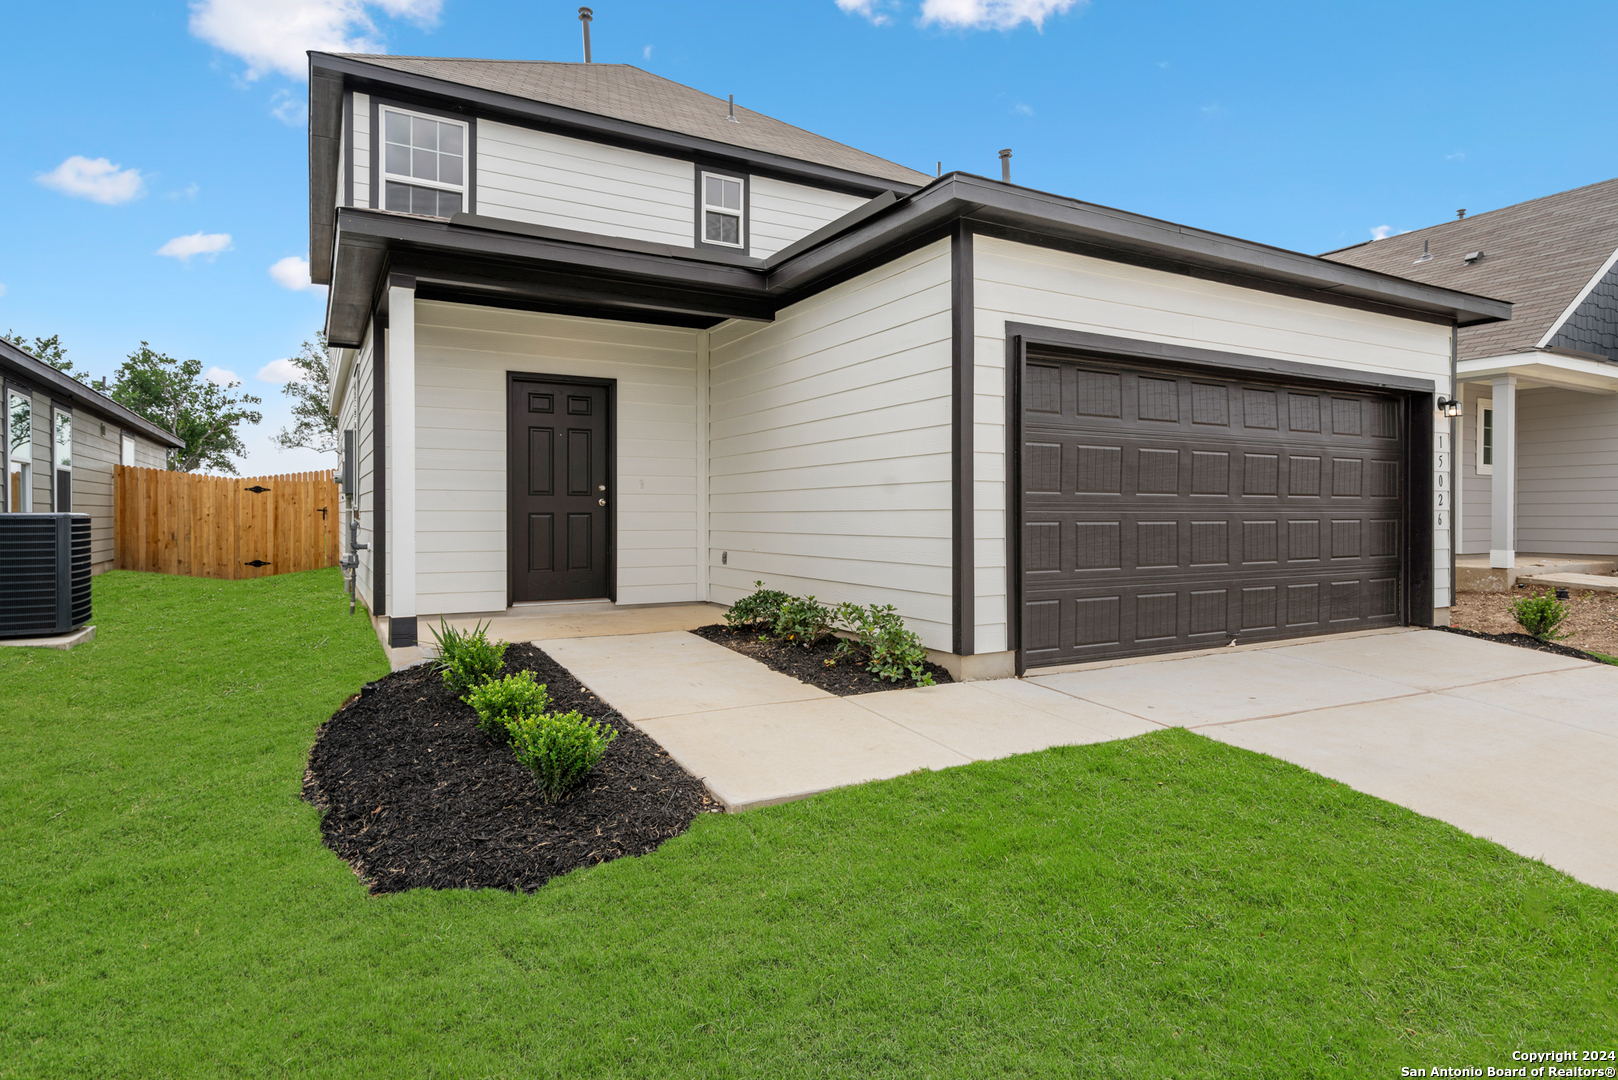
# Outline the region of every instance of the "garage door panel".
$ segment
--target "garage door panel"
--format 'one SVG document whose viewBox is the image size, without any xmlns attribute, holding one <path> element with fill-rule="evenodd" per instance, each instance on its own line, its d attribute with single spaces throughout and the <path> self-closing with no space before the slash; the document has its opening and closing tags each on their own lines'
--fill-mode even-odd
<svg viewBox="0 0 1618 1080">
<path fill-rule="evenodd" d="M 1036 360 L 1026 368 L 1022 492 L 1023 650 L 1029 666 L 1259 640 L 1399 623 L 1401 616 L 1404 529 L 1401 403 L 1393 397 L 1188 373 L 1167 366 Z"/>
<path fill-rule="evenodd" d="M 1237 569 L 1246 574 L 1268 567 L 1291 568 L 1307 572 L 1324 565 L 1341 567 L 1351 562 L 1398 572 L 1402 521 L 1397 518 L 1338 517 L 1327 513 L 1234 512 L 1213 517 L 1198 512 L 1121 513 L 1068 511 L 1026 515 L 1023 530 L 1023 568 L 1032 579 L 1076 582 L 1125 571 L 1145 578 L 1191 572 L 1226 578 Z"/>
<path fill-rule="evenodd" d="M 1023 443 L 1025 497 L 1034 505 L 1042 499 L 1061 502 L 1073 495 L 1113 495 L 1128 499 L 1147 497 L 1156 504 L 1168 497 L 1193 496 L 1207 500 L 1352 499 L 1399 501 L 1402 472 L 1398 458 L 1352 450 L 1320 453 L 1244 440 L 1169 443 L 1165 440 L 1142 441 L 1134 445 L 1050 432 L 1032 433 Z"/>
<path fill-rule="evenodd" d="M 1165 581 L 1121 587 L 1116 584 L 1029 594 L 1025 604 L 1026 662 L 1031 665 L 1072 662 L 1177 649 L 1222 646 L 1232 641 L 1256 642 L 1303 635 L 1386 626 L 1398 618 L 1398 575 L 1385 573 L 1348 577 L 1244 577 L 1240 583 Z"/>
</svg>

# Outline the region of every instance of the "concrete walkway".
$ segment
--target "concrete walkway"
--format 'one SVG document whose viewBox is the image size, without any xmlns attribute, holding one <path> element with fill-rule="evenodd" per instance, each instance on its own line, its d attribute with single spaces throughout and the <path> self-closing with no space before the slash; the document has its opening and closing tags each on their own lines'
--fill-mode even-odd
<svg viewBox="0 0 1618 1080">
<path fill-rule="evenodd" d="M 536 643 L 663 746 L 734 811 L 783 802 L 840 786 L 1051 747 L 1124 738 L 1168 726 L 1185 726 L 1214 739 L 1278 757 L 1538 858 L 1593 885 L 1618 888 L 1618 668 L 1438 632 L 1400 630 L 1105 666 L 1033 677 L 836 697 L 684 631 L 541 639 Z"/>
</svg>

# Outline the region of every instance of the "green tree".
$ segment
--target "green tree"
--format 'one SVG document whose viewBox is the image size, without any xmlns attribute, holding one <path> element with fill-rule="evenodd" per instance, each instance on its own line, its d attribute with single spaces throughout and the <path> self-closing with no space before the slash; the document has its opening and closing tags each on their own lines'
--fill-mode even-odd
<svg viewBox="0 0 1618 1080">
<path fill-rule="evenodd" d="M 23 349 L 48 364 L 65 373 L 73 372 L 73 363 L 67 357 L 58 335 L 53 335 L 48 338 L 36 337 L 31 345 L 25 336 L 13 330 L 8 330 L 3 336 L 17 347 Z"/>
<path fill-rule="evenodd" d="M 276 445 L 289 450 L 303 448 L 323 453 L 338 453 L 337 419 L 328 408 L 329 364 L 325 333 L 317 330 L 317 340 L 303 342 L 300 354 L 287 359 L 302 372 L 302 378 L 286 383 L 282 388 L 282 394 L 292 399 L 291 411 L 294 422 L 290 428 L 283 427 L 274 438 Z"/>
<path fill-rule="evenodd" d="M 108 396 L 184 440 L 185 447 L 167 452 L 170 470 L 191 472 L 204 467 L 237 476 L 233 457 L 247 453 L 236 428 L 242 423 L 260 423 L 262 414 L 245 406 L 261 404 L 261 398 L 248 394 L 232 395 L 235 384 L 225 387 L 203 379 L 201 362 L 193 359 L 181 361 L 153 350 L 144 340 L 119 368 Z"/>
</svg>

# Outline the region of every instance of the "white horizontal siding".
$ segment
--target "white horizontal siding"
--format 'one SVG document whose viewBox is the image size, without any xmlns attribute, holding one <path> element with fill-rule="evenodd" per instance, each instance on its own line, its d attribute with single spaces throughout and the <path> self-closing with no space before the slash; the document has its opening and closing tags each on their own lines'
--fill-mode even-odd
<svg viewBox="0 0 1618 1080">
<path fill-rule="evenodd" d="M 1436 392 L 1449 392 L 1450 328 L 980 236 L 974 239 L 975 289 L 975 429 L 976 649 L 981 653 L 1006 649 L 1005 417 L 1005 324 L 1011 321 L 1289 360 L 1353 371 L 1434 379 Z M 1448 567 L 1448 551 L 1435 551 L 1435 565 Z"/>
<path fill-rule="evenodd" d="M 356 466 L 356 495 L 352 510 L 358 523 L 357 541 L 366 547 L 359 552 L 356 582 L 356 595 L 374 615 L 373 598 L 375 594 L 374 560 L 376 555 L 375 513 L 377 483 L 374 447 L 374 343 L 369 328 L 352 368 L 350 389 L 345 395 L 345 409 L 351 401 L 357 443 Z"/>
<path fill-rule="evenodd" d="M 782 310 L 770 325 L 729 323 L 713 331 L 710 358 L 710 569 L 713 601 L 727 604 L 751 591 L 755 579 L 791 592 L 813 594 L 824 602 L 892 603 L 929 646 L 947 651 L 951 643 L 950 329 L 950 266 L 948 241 L 935 244 Z"/>
<path fill-rule="evenodd" d="M 755 175 L 751 177 L 749 234 L 750 254 L 757 258 L 765 258 L 864 204 L 866 198 Z"/>
<path fill-rule="evenodd" d="M 697 484 L 696 331 L 417 300 L 417 410 L 416 423 L 418 551 L 417 602 L 420 615 L 504 610 L 507 602 L 507 374 L 511 372 L 566 377 L 614 378 L 617 382 L 617 472 L 611 483 L 616 513 L 617 599 L 623 605 L 697 600 Z"/>
<path fill-rule="evenodd" d="M 357 93 L 353 97 L 353 114 L 354 144 L 352 148 L 353 186 L 354 206 L 366 207 L 370 206 L 370 101 L 368 95 Z"/>
<path fill-rule="evenodd" d="M 693 246 L 695 223 L 695 175 L 693 163 L 480 119 L 477 128 L 476 204 L 479 214 L 561 228 L 687 247 Z"/>
</svg>

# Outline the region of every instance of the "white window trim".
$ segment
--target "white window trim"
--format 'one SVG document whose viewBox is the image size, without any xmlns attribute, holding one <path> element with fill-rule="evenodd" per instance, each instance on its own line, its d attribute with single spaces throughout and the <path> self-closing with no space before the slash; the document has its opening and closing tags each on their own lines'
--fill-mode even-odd
<svg viewBox="0 0 1618 1080">
<path fill-rule="evenodd" d="M 1484 459 L 1484 422 L 1486 413 L 1492 416 L 1493 408 L 1492 398 L 1480 398 L 1475 401 L 1476 415 L 1476 432 L 1474 458 L 1475 469 L 1478 475 L 1493 475 L 1493 463 L 1485 464 Z"/>
<path fill-rule="evenodd" d="M 702 170 L 698 187 L 700 199 L 698 229 L 700 242 L 706 245 L 740 249 L 747 248 L 747 178 L 739 175 Z M 706 180 L 711 177 L 741 184 L 740 207 L 736 210 L 708 203 L 706 199 Z M 733 244 L 706 238 L 706 218 L 709 211 L 736 217 L 738 225 L 738 242 Z"/>
<path fill-rule="evenodd" d="M 72 495 L 74 414 L 71 410 L 58 407 L 53 404 L 50 415 L 51 419 L 50 439 L 51 443 L 51 503 L 53 512 L 71 512 Z M 65 468 L 61 460 L 62 448 L 60 438 L 62 417 L 66 417 L 68 422 L 68 460 Z M 59 507 L 61 475 L 64 471 L 68 474 L 69 494 L 69 507 L 65 510 Z"/>
<path fill-rule="evenodd" d="M 415 112 L 389 105 L 379 105 L 377 125 L 380 129 L 377 136 L 378 155 L 381 159 L 379 167 L 373 171 L 381 176 L 383 185 L 379 190 L 378 206 L 386 206 L 386 182 L 390 180 L 410 185 L 460 193 L 464 196 L 462 204 L 465 208 L 466 181 L 472 167 L 469 123 L 433 114 Z M 405 116 L 460 126 L 463 132 L 463 181 L 459 185 L 427 180 L 388 171 L 386 167 L 387 156 L 386 117 L 389 112 Z"/>
</svg>

